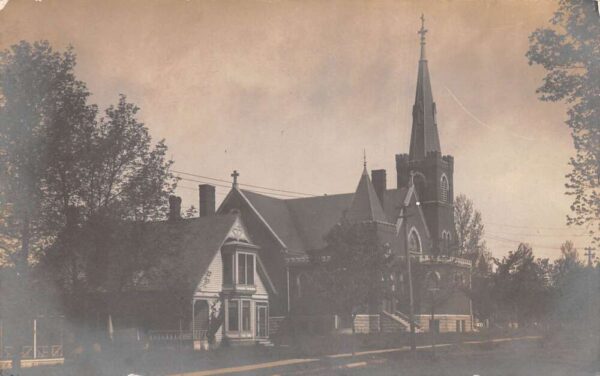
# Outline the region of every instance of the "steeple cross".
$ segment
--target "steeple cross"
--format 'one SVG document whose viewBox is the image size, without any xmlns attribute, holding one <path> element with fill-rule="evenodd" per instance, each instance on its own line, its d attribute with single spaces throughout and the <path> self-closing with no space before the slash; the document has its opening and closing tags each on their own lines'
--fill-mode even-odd
<svg viewBox="0 0 600 376">
<path fill-rule="evenodd" d="M 237 187 L 238 185 L 237 179 L 240 175 L 237 170 L 234 170 L 232 174 L 231 173 L 231 177 L 233 177 L 233 187 Z"/>
<path fill-rule="evenodd" d="M 366 149 L 363 149 L 363 165 L 365 169 L 367 165 L 366 153 Z"/>
<path fill-rule="evenodd" d="M 424 28 L 425 20 L 423 13 L 420 18 L 422 23 L 421 28 L 418 32 L 421 36 L 421 44 L 424 45 L 425 43 L 425 34 L 426 34 L 428 30 Z"/>
</svg>

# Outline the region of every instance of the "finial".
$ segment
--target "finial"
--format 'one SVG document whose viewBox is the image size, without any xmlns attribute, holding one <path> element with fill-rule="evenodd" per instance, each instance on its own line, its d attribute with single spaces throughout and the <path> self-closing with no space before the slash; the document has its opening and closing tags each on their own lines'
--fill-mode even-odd
<svg viewBox="0 0 600 376">
<path fill-rule="evenodd" d="M 240 175 L 237 170 L 234 170 L 232 174 L 231 173 L 231 177 L 233 177 L 233 182 L 232 186 L 235 188 L 239 187 L 238 186 L 238 184 L 237 179 Z"/>
<path fill-rule="evenodd" d="M 420 18 L 421 20 L 421 28 L 418 32 L 419 35 L 420 33 L 420 37 L 421 41 L 420 40 L 421 48 L 421 60 L 425 60 L 425 44 L 426 44 L 425 40 L 425 36 L 428 30 L 426 29 L 425 28 L 425 18 L 423 13 Z"/>
<path fill-rule="evenodd" d="M 366 149 L 363 149 L 363 166 L 366 170 L 367 163 L 366 154 Z"/>
</svg>

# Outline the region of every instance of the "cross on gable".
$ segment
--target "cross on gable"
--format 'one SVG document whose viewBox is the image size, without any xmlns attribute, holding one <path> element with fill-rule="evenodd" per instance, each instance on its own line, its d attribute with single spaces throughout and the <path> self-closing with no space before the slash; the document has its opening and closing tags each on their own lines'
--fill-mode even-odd
<svg viewBox="0 0 600 376">
<path fill-rule="evenodd" d="M 232 174 L 231 173 L 231 177 L 233 177 L 233 186 L 235 187 L 239 186 L 238 185 L 237 179 L 240 175 L 237 170 L 234 170 Z"/>
</svg>

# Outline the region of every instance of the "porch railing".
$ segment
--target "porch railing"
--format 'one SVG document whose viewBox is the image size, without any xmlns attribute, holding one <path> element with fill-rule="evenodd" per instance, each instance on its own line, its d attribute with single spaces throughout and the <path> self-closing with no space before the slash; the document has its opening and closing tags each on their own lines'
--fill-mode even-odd
<svg viewBox="0 0 600 376">
<path fill-rule="evenodd" d="M 182 341 L 201 340 L 206 339 L 207 330 L 188 330 L 184 331 L 176 330 L 152 330 L 148 331 L 147 338 L 151 341 Z"/>
</svg>

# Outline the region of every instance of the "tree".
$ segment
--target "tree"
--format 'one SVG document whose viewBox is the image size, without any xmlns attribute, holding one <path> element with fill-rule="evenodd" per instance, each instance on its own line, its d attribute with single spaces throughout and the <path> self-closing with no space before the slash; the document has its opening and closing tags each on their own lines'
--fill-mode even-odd
<svg viewBox="0 0 600 376">
<path fill-rule="evenodd" d="M 474 209 L 472 200 L 467 197 L 463 194 L 461 194 L 455 198 L 454 211 L 456 234 L 457 238 L 458 252 L 460 256 L 470 259 L 478 270 L 489 271 L 490 261 L 487 256 L 485 239 L 483 239 L 484 233 L 484 226 L 482 222 L 482 217 L 479 211 Z"/>
<path fill-rule="evenodd" d="M 317 265 L 312 275 L 313 284 L 320 299 L 330 305 L 334 311 L 347 317 L 361 311 L 367 311 L 374 308 L 382 299 L 384 292 L 383 277 L 389 269 L 389 247 L 381 243 L 373 223 L 361 223 L 353 224 L 344 219 L 329 232 L 326 237 L 327 246 L 324 252 L 312 255 L 312 262 Z"/>
<path fill-rule="evenodd" d="M 568 105 L 568 119 L 566 123 L 570 128 L 576 152 L 575 156 L 570 159 L 571 171 L 567 176 L 567 194 L 573 196 L 572 215 L 567 217 L 567 223 L 587 227 L 596 242 L 600 241 L 600 25 L 593 1 L 581 0 L 560 0 L 558 9 L 550 21 L 551 27 L 537 29 L 529 36 L 530 46 L 526 55 L 530 64 L 540 64 L 547 72 L 543 84 L 537 91 L 542 101 L 565 101 Z"/>
<path fill-rule="evenodd" d="M 137 120 L 138 108 L 123 96 L 100 117 L 96 105 L 89 103 L 90 94 L 85 84 L 75 77 L 76 58 L 72 47 L 63 52 L 55 52 L 46 41 L 31 43 L 23 41 L 0 53 L 0 211 L 2 215 L 0 230 L 1 261 L 6 265 L 15 267 L 15 284 L 20 290 L 2 291 L 2 296 L 9 294 L 31 298 L 33 292 L 31 288 L 40 277 L 38 271 L 43 270 L 68 293 L 93 288 L 92 278 L 107 250 L 100 246 L 111 228 L 107 224 L 122 221 L 144 221 L 165 217 L 169 195 L 174 190 L 177 180 L 170 171 L 171 161 L 166 157 L 167 147 L 163 140 L 153 145 L 147 126 Z M 25 303 L 20 306 L 15 299 L 11 309 L 17 318 L 31 311 Z M 31 276 L 31 264 L 37 261 L 42 263 L 35 276 Z"/>
<path fill-rule="evenodd" d="M 91 129 L 95 108 L 86 104 L 89 93 L 83 83 L 74 77 L 75 56 L 71 48 L 62 53 L 54 52 L 47 42 L 37 42 L 33 44 L 22 42 L 0 53 L 0 202 L 9 215 L 2 229 L 2 237 L 19 239 L 19 252 L 14 252 L 14 263 L 21 274 L 25 273 L 32 252 L 39 252 L 56 229 L 57 214 L 69 204 L 71 192 L 77 188 L 70 184 L 79 183 L 78 164 L 83 159 L 83 152 L 86 148 L 84 133 Z"/>
<path fill-rule="evenodd" d="M 528 244 L 521 243 L 516 250 L 511 252 L 500 260 L 495 260 L 497 269 L 492 278 L 491 294 L 494 298 L 495 306 L 494 311 L 497 318 L 501 321 L 517 321 L 521 326 L 537 322 L 544 317 L 549 308 L 550 296 L 550 289 L 549 280 L 551 267 L 547 259 L 535 259 L 532 248 Z"/>
</svg>

